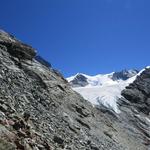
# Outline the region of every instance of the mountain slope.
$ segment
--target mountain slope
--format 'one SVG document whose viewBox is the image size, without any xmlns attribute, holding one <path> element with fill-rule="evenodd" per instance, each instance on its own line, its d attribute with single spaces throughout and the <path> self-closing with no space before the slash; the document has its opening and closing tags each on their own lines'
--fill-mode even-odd
<svg viewBox="0 0 150 150">
<path fill-rule="evenodd" d="M 35 59 L 36 55 L 36 51 L 32 47 L 22 43 L 12 36 L 4 31 L 0 31 L 0 109 L 0 150 L 59 150 L 63 149 L 68 150 L 132 150 L 146 150 L 149 145 L 143 141 L 145 137 L 142 131 L 137 128 L 131 123 L 127 124 L 130 128 L 125 128 L 127 119 L 125 111 L 122 111 L 121 117 L 117 114 L 111 114 L 109 110 L 101 109 L 104 107 L 98 108 L 94 107 L 87 101 L 82 98 L 79 94 L 72 90 L 69 84 L 58 71 L 54 70 L 51 66 L 47 65 L 47 61 L 40 60 Z M 120 103 L 120 107 L 124 110 L 125 108 L 131 109 Z"/>
<path fill-rule="evenodd" d="M 140 135 L 139 136 L 143 135 L 144 144 L 148 146 L 148 150 L 150 149 L 150 67 L 148 67 L 144 69 L 141 72 L 140 76 L 137 76 L 136 80 L 131 84 L 124 89 L 121 94 L 122 94 L 123 97 L 119 100 L 119 102 L 121 113 L 120 115 L 122 119 L 123 118 L 126 123 L 125 129 L 126 128 L 130 129 L 129 125 L 132 124 L 134 128 L 135 128 L 141 131 Z"/>
</svg>

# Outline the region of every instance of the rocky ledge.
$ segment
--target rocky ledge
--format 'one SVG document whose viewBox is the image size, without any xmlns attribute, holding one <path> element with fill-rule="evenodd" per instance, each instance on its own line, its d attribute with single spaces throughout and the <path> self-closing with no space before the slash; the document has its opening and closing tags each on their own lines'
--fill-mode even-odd
<svg viewBox="0 0 150 150">
<path fill-rule="evenodd" d="M 142 130 L 134 125 L 135 119 L 135 113 L 140 112 L 144 118 L 145 116 L 138 110 L 128 114 L 131 110 L 130 106 L 125 105 L 128 100 L 124 98 L 124 104 L 122 99 L 120 106 L 122 110 L 121 114 L 110 113 L 108 109 L 102 109 L 94 107 L 87 101 L 83 99 L 80 95 L 73 91 L 67 82 L 60 73 L 52 68 L 47 61 L 36 59 L 36 51 L 31 47 L 21 42 L 9 34 L 3 31 L 0 31 L 0 105 L 0 150 L 62 150 L 60 149 L 69 150 L 143 150 L 147 150 L 149 147 L 148 136 Z M 143 122 L 142 118 L 139 119 L 139 123 Z M 135 111 L 139 107 L 133 107 Z M 149 122 L 147 120 L 147 127 L 149 126 Z M 131 118 L 133 122 L 129 122 Z M 140 128 L 141 124 L 139 124 Z"/>
</svg>

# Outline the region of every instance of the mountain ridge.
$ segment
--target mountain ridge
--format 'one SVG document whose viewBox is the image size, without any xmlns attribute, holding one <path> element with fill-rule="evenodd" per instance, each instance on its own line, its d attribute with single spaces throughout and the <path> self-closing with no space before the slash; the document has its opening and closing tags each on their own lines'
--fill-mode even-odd
<svg viewBox="0 0 150 150">
<path fill-rule="evenodd" d="M 93 76 L 89 76 L 85 74 L 79 73 L 74 76 L 67 78 L 68 81 L 74 90 L 81 94 L 82 96 L 93 104 L 96 105 L 100 105 L 102 104 L 118 113 L 120 112 L 117 105 L 117 99 L 121 98 L 121 91 L 127 86 L 135 80 L 136 76 L 136 75 L 140 72 L 134 69 L 130 70 L 123 70 L 119 72 L 113 72 L 109 74 L 100 74 Z"/>
<path fill-rule="evenodd" d="M 83 73 L 77 73 L 76 75 L 66 78 L 70 83 L 76 79 L 77 78 L 81 76 L 87 78 L 85 79 L 92 78 L 97 78 L 105 76 L 107 76 L 111 79 L 115 81 L 124 80 L 126 80 L 136 75 L 136 73 L 137 75 L 139 71 L 135 69 L 130 69 L 128 70 L 124 69 L 124 70 L 116 72 L 114 72 L 107 74 L 99 74 L 91 76 Z M 81 86 L 80 83 L 79 86 Z M 72 86 L 74 86 L 73 84 Z"/>
<path fill-rule="evenodd" d="M 78 150 L 146 150 L 150 147 L 149 138 L 149 127 L 150 125 L 148 119 L 149 117 L 147 113 L 143 113 L 142 108 L 148 101 L 148 96 L 142 91 L 137 91 L 143 87 L 144 91 L 150 91 L 150 88 L 148 84 L 150 81 L 149 75 L 150 69 L 143 73 L 133 84 L 128 92 L 126 92 L 126 96 L 121 98 L 119 101 L 120 115 L 103 106 L 98 107 L 94 107 L 91 103 L 84 99 L 81 95 L 74 91 L 66 80 L 58 71 L 51 67 L 47 66 L 47 62 L 42 60 L 38 61 L 34 57 L 38 54 L 32 47 L 25 44 L 3 32 L 0 31 L 0 57 L 0 136 L 0 150 Z M 136 92 L 140 93 L 143 92 L 142 95 L 138 94 L 138 98 L 143 105 L 139 106 L 135 99 L 135 95 L 131 94 Z M 146 109 L 148 113 L 149 109 Z"/>
</svg>

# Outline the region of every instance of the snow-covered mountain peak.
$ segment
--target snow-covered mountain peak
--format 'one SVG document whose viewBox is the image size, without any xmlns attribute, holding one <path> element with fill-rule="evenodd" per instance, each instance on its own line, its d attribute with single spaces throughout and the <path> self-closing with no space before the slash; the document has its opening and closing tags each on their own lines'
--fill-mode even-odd
<svg viewBox="0 0 150 150">
<path fill-rule="evenodd" d="M 125 70 L 118 72 L 114 72 L 107 74 L 99 74 L 94 76 L 90 76 L 82 73 L 78 73 L 75 75 L 71 77 L 67 78 L 68 82 L 70 82 L 71 86 L 74 87 L 84 87 L 97 86 L 110 85 L 118 83 L 118 82 L 126 80 L 136 75 L 139 72 L 136 70 Z"/>
<path fill-rule="evenodd" d="M 93 76 L 85 75 L 87 74 L 78 73 L 75 75 L 71 77 L 67 78 L 68 81 L 74 90 L 82 95 L 82 96 L 93 104 L 95 105 L 99 105 L 101 104 L 112 109 L 116 112 L 119 113 L 119 111 L 117 105 L 117 101 L 121 96 L 121 91 L 127 86 L 135 80 L 137 75 L 139 75 L 143 70 L 140 72 L 136 71 L 138 70 L 131 69 L 133 70 L 125 70 L 118 72 L 113 72 L 109 74 L 100 74 Z"/>
</svg>

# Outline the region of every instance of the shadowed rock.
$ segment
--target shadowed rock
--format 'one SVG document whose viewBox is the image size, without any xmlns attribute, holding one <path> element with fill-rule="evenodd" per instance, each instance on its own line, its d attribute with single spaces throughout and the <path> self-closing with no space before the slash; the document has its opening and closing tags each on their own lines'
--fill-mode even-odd
<svg viewBox="0 0 150 150">
<path fill-rule="evenodd" d="M 27 59 L 32 60 L 36 55 L 36 51 L 30 46 L 21 42 L 15 38 L 11 35 L 1 30 L 0 33 L 0 45 L 2 45 L 6 47 L 8 52 L 13 56 L 18 58 L 21 59 Z"/>
</svg>

